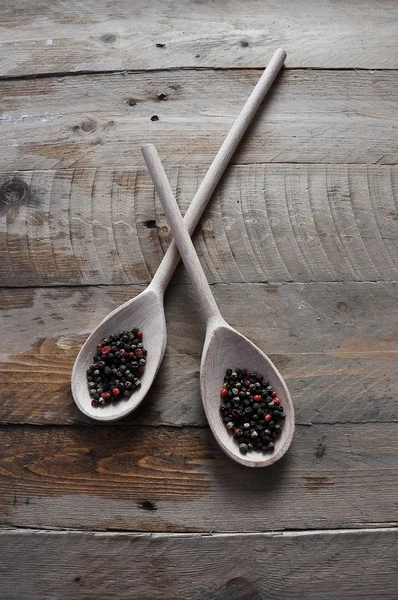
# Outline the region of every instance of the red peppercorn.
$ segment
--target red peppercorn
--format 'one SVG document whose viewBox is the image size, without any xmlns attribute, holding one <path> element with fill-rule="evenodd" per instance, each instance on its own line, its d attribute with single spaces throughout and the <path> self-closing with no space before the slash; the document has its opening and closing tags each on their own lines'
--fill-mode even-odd
<svg viewBox="0 0 398 600">
<path fill-rule="evenodd" d="M 108 400 L 110 397 L 110 393 L 108 392 L 103 392 L 101 395 L 103 399 Z"/>
<path fill-rule="evenodd" d="M 272 416 L 271 414 L 266 414 L 264 418 L 265 423 L 266 422 L 269 422 L 271 420 Z"/>
<path fill-rule="evenodd" d="M 274 431 L 271 435 L 272 438 L 275 439 L 277 438 L 277 433 L 275 432 Z"/>
<path fill-rule="evenodd" d="M 97 344 L 97 347 L 96 345 L 97 350 L 101 350 L 102 348 L 102 344 Z"/>
<path fill-rule="evenodd" d="M 275 404 L 279 404 L 281 401 L 279 397 L 275 397 L 273 401 L 274 401 Z"/>
<path fill-rule="evenodd" d="M 98 407 L 99 405 L 99 403 L 97 399 L 93 399 L 91 402 L 91 405 L 94 407 Z"/>
<path fill-rule="evenodd" d="M 145 371 L 145 367 L 139 367 L 139 372 L 144 373 Z"/>
<path fill-rule="evenodd" d="M 120 392 L 119 388 L 116 388 L 116 387 L 112 389 L 112 391 L 113 395 L 117 396 L 118 394 L 119 396 Z"/>
<path fill-rule="evenodd" d="M 227 396 L 228 392 L 228 390 L 225 387 L 221 388 L 221 390 L 220 395 L 224 397 L 225 396 Z"/>
<path fill-rule="evenodd" d="M 241 390 L 244 391 L 246 391 L 246 388 L 242 386 Z"/>
<path fill-rule="evenodd" d="M 143 332 L 139 331 L 138 330 L 137 337 L 140 339 L 144 338 L 143 337 Z"/>
<path fill-rule="evenodd" d="M 232 416 L 236 417 L 237 415 L 237 408 L 236 410 L 235 408 L 231 410 L 231 412 Z"/>
<path fill-rule="evenodd" d="M 271 395 L 273 397 L 271 398 L 276 398 L 277 396 L 277 394 L 274 390 Z"/>
<path fill-rule="evenodd" d="M 123 349 L 121 349 L 120 352 L 121 357 L 123 357 L 125 354 L 125 350 Z"/>
<path fill-rule="evenodd" d="M 254 395 L 253 398 L 253 400 L 257 402 L 261 400 L 261 395 Z"/>
<path fill-rule="evenodd" d="M 243 434 L 243 433 L 242 429 L 238 428 L 234 430 L 235 435 L 238 437 L 242 436 Z"/>
<path fill-rule="evenodd" d="M 105 355 L 109 353 L 111 349 L 110 346 L 106 346 L 102 348 L 102 354 Z"/>
<path fill-rule="evenodd" d="M 134 358 L 135 357 L 135 353 L 134 352 L 130 352 L 129 354 L 129 358 Z"/>
<path fill-rule="evenodd" d="M 141 349 L 137 349 L 135 352 L 135 354 L 138 358 L 142 358 L 143 354 L 143 353 Z"/>
</svg>

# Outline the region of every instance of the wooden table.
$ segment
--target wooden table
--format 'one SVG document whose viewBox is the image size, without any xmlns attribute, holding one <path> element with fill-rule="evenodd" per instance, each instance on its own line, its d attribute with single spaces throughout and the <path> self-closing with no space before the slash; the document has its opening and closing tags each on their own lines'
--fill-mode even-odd
<svg viewBox="0 0 398 600">
<path fill-rule="evenodd" d="M 396 2 L 312 0 L 151 1 L 3 1 L 1 30 L 1 175 L 0 179 L 2 348 L 0 487 L 0 599 L 5 600 L 157 600 L 332 600 L 397 599 L 398 403 L 398 166 L 398 7 Z M 82 342 L 103 316 L 148 285 L 172 237 L 139 153 L 143 141 L 157 145 L 181 207 L 185 211 L 207 168 L 274 49 L 280 45 L 288 51 L 286 66 L 241 146 L 194 235 L 196 248 L 224 317 L 270 355 L 288 382 L 297 411 L 295 440 L 286 458 L 272 468 L 252 471 L 231 462 L 214 443 L 203 414 L 199 392 L 199 367 L 204 331 L 200 312 L 183 267 L 177 272 L 167 294 L 166 311 L 169 337 L 165 360 L 152 391 L 141 409 L 118 424 L 89 423 L 76 409 L 70 393 L 71 367 Z"/>
</svg>

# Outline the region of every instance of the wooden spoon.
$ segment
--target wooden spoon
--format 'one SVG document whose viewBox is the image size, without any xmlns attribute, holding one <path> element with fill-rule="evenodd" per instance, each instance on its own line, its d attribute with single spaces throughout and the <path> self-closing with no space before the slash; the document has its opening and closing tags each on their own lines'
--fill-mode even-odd
<svg viewBox="0 0 398 600">
<path fill-rule="evenodd" d="M 164 309 L 164 293 L 178 263 L 180 258 L 176 245 L 172 242 L 148 288 L 133 299 L 123 304 L 108 315 L 91 334 L 78 354 L 73 368 L 71 385 L 73 397 L 79 409 L 91 418 L 102 421 L 110 421 L 122 418 L 140 405 L 151 386 L 160 366 L 165 351 L 167 336 Z M 141 388 L 126 399 L 121 400 L 117 403 L 95 408 L 91 406 L 91 399 L 88 389 L 86 372 L 91 363 L 97 344 L 105 337 L 138 326 L 144 333 L 144 344 L 148 352 L 148 358 L 146 370 L 141 380 Z M 188 231 L 193 232 L 213 192 L 246 130 L 284 62 L 287 54 L 281 49 L 277 49 L 233 125 L 194 197 L 186 213 L 184 221 Z"/>
<path fill-rule="evenodd" d="M 182 217 L 155 147 L 149 143 L 142 148 L 143 155 L 161 202 L 175 241 L 192 283 L 195 287 L 206 322 L 206 336 L 202 356 L 200 378 L 202 400 L 208 421 L 215 438 L 226 454 L 239 463 L 252 467 L 264 467 L 272 464 L 282 457 L 290 446 L 294 431 L 294 407 L 284 379 L 269 358 L 249 340 L 226 323 L 220 313 Z M 280 436 L 276 439 L 275 450 L 271 455 L 255 452 L 244 455 L 240 452 L 237 444 L 225 427 L 220 411 L 220 393 L 226 368 L 245 368 L 263 375 L 270 383 L 282 401 L 286 415 Z"/>
</svg>

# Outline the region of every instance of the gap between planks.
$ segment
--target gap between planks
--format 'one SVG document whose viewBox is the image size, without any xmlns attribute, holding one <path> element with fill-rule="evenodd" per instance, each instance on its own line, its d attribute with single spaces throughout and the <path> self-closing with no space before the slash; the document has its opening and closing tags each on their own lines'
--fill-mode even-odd
<svg viewBox="0 0 398 600">
<path fill-rule="evenodd" d="M 376 521 L 374 528 L 372 523 L 366 523 L 360 524 L 366 526 L 353 529 L 342 528 L 330 529 L 308 529 L 302 530 L 293 528 L 289 529 L 270 531 L 265 532 L 261 531 L 255 532 L 248 531 L 236 532 L 218 532 L 214 531 L 206 532 L 190 532 L 186 533 L 165 531 L 150 532 L 119 529 L 91 530 L 71 528 L 51 528 L 22 526 L 10 527 L 0 527 L 0 537 L 4 534 L 48 534 L 52 535 L 79 534 L 93 535 L 97 537 L 111 537 L 119 534 L 130 537 L 157 538 L 183 538 L 187 539 L 204 538 L 264 537 L 269 538 L 280 537 L 303 537 L 309 535 L 313 536 L 320 535 L 359 534 L 364 534 L 369 533 L 373 534 L 389 532 L 395 532 L 398 528 L 398 522 L 378 523 Z"/>
<path fill-rule="evenodd" d="M 69 77 L 77 77 L 83 75 L 132 75 L 144 73 L 171 73 L 184 71 L 205 72 L 226 72 L 231 71 L 235 72 L 244 71 L 258 71 L 261 69 L 257 66 L 250 66 L 246 67 L 242 66 L 218 67 L 195 67 L 189 66 L 187 67 L 171 67 L 147 69 L 126 69 L 104 70 L 83 70 L 76 72 L 71 71 L 51 72 L 34 74 L 10 75 L 0 75 L 0 81 L 8 82 L 24 80 Z M 303 66 L 289 67 L 283 66 L 284 71 L 332 71 L 353 72 L 366 71 L 372 73 L 382 72 L 386 71 L 391 72 L 398 71 L 398 69 L 394 68 L 340 67 L 317 67 Z"/>
</svg>

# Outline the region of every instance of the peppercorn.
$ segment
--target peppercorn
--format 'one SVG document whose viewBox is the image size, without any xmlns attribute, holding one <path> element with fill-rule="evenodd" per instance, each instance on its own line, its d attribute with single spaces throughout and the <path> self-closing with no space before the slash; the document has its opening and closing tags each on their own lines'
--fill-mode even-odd
<svg viewBox="0 0 398 600">
<path fill-rule="evenodd" d="M 102 339 L 101 343 L 97 345 L 96 353 L 93 359 L 93 363 L 87 370 L 87 383 L 91 397 L 99 402 L 91 403 L 95 407 L 104 404 L 108 401 L 114 401 L 122 397 L 126 398 L 141 385 L 139 378 L 145 370 L 147 352 L 142 343 L 142 334 L 135 328 L 130 331 L 126 331 Z M 136 356 L 135 350 L 139 350 Z"/>
<path fill-rule="evenodd" d="M 242 453 L 248 452 L 254 449 L 258 452 L 269 451 L 269 444 L 274 444 L 273 440 L 277 439 L 281 431 L 281 426 L 277 424 L 284 414 L 280 399 L 276 395 L 272 396 L 274 390 L 263 377 L 255 372 L 251 372 L 249 376 L 246 370 L 238 368 L 234 371 L 228 369 L 225 374 L 224 382 L 220 394 L 221 398 L 225 397 L 228 401 L 220 404 L 220 411 L 227 428 L 233 431 L 234 438 L 245 441 L 238 445 L 242 447 Z"/>
</svg>

